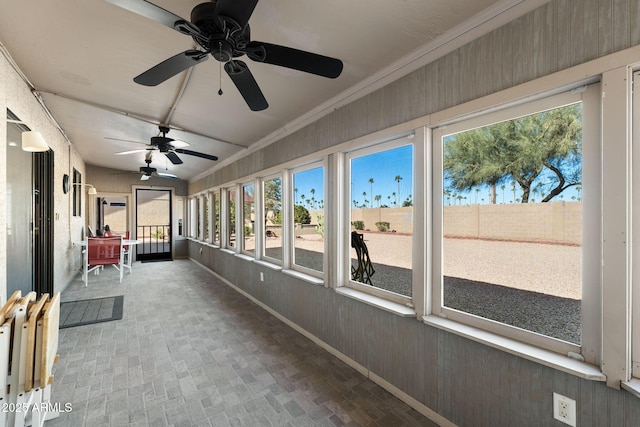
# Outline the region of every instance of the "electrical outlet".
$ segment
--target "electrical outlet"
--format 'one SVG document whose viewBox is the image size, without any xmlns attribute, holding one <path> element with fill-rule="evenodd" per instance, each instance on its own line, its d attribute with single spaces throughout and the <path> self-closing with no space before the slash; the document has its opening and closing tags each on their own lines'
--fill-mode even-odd
<svg viewBox="0 0 640 427">
<path fill-rule="evenodd" d="M 264 282 L 264 276 L 263 272 L 260 272 L 260 281 L 263 282 Z"/>
<path fill-rule="evenodd" d="M 576 427 L 576 401 L 567 397 L 554 392 L 553 395 L 553 401 L 554 419 L 558 420 L 572 427 Z"/>
</svg>

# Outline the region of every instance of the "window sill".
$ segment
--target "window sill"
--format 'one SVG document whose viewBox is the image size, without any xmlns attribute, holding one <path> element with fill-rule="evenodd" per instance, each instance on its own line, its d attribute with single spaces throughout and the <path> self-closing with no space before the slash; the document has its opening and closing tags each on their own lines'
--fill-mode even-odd
<svg viewBox="0 0 640 427">
<path fill-rule="evenodd" d="M 259 260 L 254 260 L 254 262 L 258 265 L 262 266 L 278 271 L 282 270 L 282 266 L 268 262 L 269 261 Z"/>
<path fill-rule="evenodd" d="M 621 383 L 622 388 L 626 390 L 636 397 L 640 399 L 640 379 L 635 379 L 634 377 L 634 379 L 624 382 Z"/>
<path fill-rule="evenodd" d="M 303 273 L 293 270 L 283 270 L 283 273 L 300 279 L 312 284 L 322 286 L 324 285 L 324 279 L 316 277 Z"/>
<path fill-rule="evenodd" d="M 235 256 L 241 259 L 248 261 L 255 261 L 255 258 L 245 254 L 239 253 L 234 253 Z"/>
<path fill-rule="evenodd" d="M 528 344 L 517 341 L 486 331 L 453 321 L 435 316 L 424 316 L 423 320 L 425 324 L 462 336 L 468 339 L 511 354 L 579 377 L 584 379 L 596 381 L 606 381 L 606 376 L 595 366 Z"/>
<path fill-rule="evenodd" d="M 336 288 L 336 293 L 376 307 L 388 312 L 404 317 L 416 317 L 416 313 L 414 309 L 395 302 L 390 301 L 370 294 L 349 288 L 343 287 Z"/>
<path fill-rule="evenodd" d="M 221 252 L 233 255 L 236 255 L 236 252 L 233 250 L 225 248 L 220 248 L 220 250 Z"/>
</svg>

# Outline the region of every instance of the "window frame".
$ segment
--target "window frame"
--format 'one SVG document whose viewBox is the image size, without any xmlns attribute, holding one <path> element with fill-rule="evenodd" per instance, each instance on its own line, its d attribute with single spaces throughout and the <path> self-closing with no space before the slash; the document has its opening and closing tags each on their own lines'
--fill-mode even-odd
<svg viewBox="0 0 640 427">
<path fill-rule="evenodd" d="M 217 208 L 218 213 L 221 213 L 221 207 L 220 190 L 221 189 L 217 188 L 210 191 L 210 195 L 211 199 L 210 204 L 210 239 L 209 243 L 216 247 L 220 247 L 221 230 L 220 227 L 220 219 L 216 217 L 216 209 Z M 216 204 L 217 202 L 218 206 L 216 207 Z"/>
<path fill-rule="evenodd" d="M 256 236 L 258 232 L 257 225 L 254 219 L 254 249 L 250 250 L 246 249 L 246 238 L 244 230 L 246 218 L 245 217 L 245 188 L 249 186 L 253 186 L 253 213 L 255 218 L 258 214 L 256 202 L 256 190 L 257 186 L 255 180 L 246 181 L 239 185 L 241 196 L 241 203 L 237 212 L 241 213 L 240 220 L 241 227 L 242 243 L 240 248 L 240 252 L 253 258 L 255 258 L 258 252 Z M 236 236 L 236 242 L 239 238 Z M 238 231 L 236 233 L 237 236 Z"/>
<path fill-rule="evenodd" d="M 224 233 L 222 237 L 224 237 L 224 243 L 221 247 L 234 252 L 239 252 L 238 237 L 238 223 L 239 219 L 238 210 L 238 203 L 239 185 L 236 184 L 224 187 L 224 199 L 222 200 L 224 209 L 223 208 L 224 218 L 223 224 L 224 228 Z M 236 231 L 236 239 L 235 244 L 231 244 L 231 213 L 234 209 L 235 219 L 233 225 Z M 230 193 L 233 193 L 233 198 L 230 197 Z M 233 201 L 233 208 L 231 205 Z"/>
<path fill-rule="evenodd" d="M 260 209 L 261 218 L 265 217 L 267 210 L 265 204 L 266 199 L 265 192 L 265 182 L 280 178 L 280 184 L 281 198 L 280 202 L 281 206 L 281 227 L 282 231 L 280 236 L 281 242 L 281 259 L 270 257 L 266 254 L 266 228 L 264 223 L 264 219 L 261 219 L 261 226 L 262 230 L 260 234 L 261 246 L 259 258 L 267 262 L 282 266 L 284 261 L 285 245 L 285 240 L 284 231 L 286 226 L 285 221 L 285 188 L 282 170 L 278 172 L 262 177 L 259 182 L 261 197 L 261 211 Z"/>
<path fill-rule="evenodd" d="M 424 181 L 424 173 L 417 168 L 424 168 L 424 129 L 417 129 L 413 132 L 395 137 L 390 140 L 363 145 L 343 153 L 344 160 L 343 164 L 344 182 L 351 182 L 351 160 L 411 145 L 413 157 L 412 162 L 412 187 L 411 191 L 413 203 L 413 225 L 411 252 L 412 256 L 411 282 L 412 295 L 408 296 L 396 293 L 355 281 L 351 279 L 351 215 L 353 195 L 351 186 L 345 186 L 343 190 L 342 207 L 342 224 L 339 239 L 342 243 L 341 259 L 337 260 L 340 265 L 339 287 L 348 288 L 408 307 L 422 307 L 423 303 L 420 302 L 424 294 L 423 288 L 425 284 L 425 280 L 423 263 L 418 263 L 417 259 L 423 259 L 424 252 L 420 249 L 419 240 L 414 237 L 424 229 L 424 225 L 415 219 L 424 216 L 424 198 L 415 191 Z"/>
<path fill-rule="evenodd" d="M 431 271 L 430 284 L 427 291 L 430 302 L 427 314 L 437 316 L 556 352 L 594 363 L 599 359 L 600 328 L 596 326 L 602 314 L 596 307 L 600 296 L 601 281 L 599 232 L 595 239 L 584 230 L 599 230 L 598 223 L 601 211 L 600 175 L 599 164 L 600 158 L 599 105 L 598 101 L 600 84 L 592 84 L 584 90 L 580 89 L 548 96 L 499 109 L 493 109 L 438 127 L 432 128 L 432 185 L 430 189 L 431 211 L 432 216 Z M 583 183 L 588 182 L 588 192 L 583 192 L 582 261 L 582 344 L 577 345 L 445 307 L 443 303 L 442 277 L 443 251 L 443 170 L 442 163 L 443 153 L 442 138 L 446 136 L 570 104 L 578 101 L 583 101 L 583 128 L 582 139 Z"/>
<path fill-rule="evenodd" d="M 326 156 L 325 158 L 298 166 L 287 171 L 286 187 L 284 177 L 283 178 L 283 191 L 286 188 L 288 195 L 283 197 L 283 204 L 287 200 L 286 213 L 283 205 L 283 232 L 285 226 L 288 231 L 286 239 L 283 236 L 283 264 L 286 268 L 314 277 L 323 279 L 327 276 L 328 262 L 327 250 L 328 244 L 328 238 L 323 238 L 323 271 L 316 270 L 295 263 L 295 222 L 294 218 L 295 194 L 294 190 L 295 184 L 295 174 L 319 168 L 323 168 L 323 190 L 324 198 L 327 199 L 328 181 L 328 162 Z M 323 218 L 326 218 L 327 208 L 325 203 L 323 203 Z M 285 250 L 287 253 L 285 263 Z"/>
</svg>

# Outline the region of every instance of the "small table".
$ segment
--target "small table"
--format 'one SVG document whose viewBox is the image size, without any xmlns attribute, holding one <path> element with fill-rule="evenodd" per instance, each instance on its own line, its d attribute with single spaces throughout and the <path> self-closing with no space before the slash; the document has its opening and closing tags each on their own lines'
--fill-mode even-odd
<svg viewBox="0 0 640 427">
<path fill-rule="evenodd" d="M 126 262 L 128 263 L 124 264 L 124 256 L 123 247 L 125 246 L 136 245 L 142 243 L 142 240 L 136 239 L 121 239 L 121 250 L 120 254 L 121 258 L 120 261 L 120 265 L 124 265 L 128 267 L 131 274 L 132 270 L 131 266 L 132 260 L 130 252 Z M 83 270 L 82 279 L 85 280 L 87 273 L 88 265 L 88 251 L 85 249 L 83 249 Z M 72 246 L 80 246 L 83 248 L 87 248 L 88 240 L 84 240 L 80 240 L 72 241 Z"/>
</svg>

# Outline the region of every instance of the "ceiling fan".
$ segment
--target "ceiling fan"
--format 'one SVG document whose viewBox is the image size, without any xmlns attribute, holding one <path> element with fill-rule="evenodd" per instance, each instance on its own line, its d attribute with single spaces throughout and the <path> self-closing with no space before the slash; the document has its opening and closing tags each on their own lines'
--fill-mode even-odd
<svg viewBox="0 0 640 427">
<path fill-rule="evenodd" d="M 131 172 L 134 173 L 141 173 L 141 180 L 149 180 L 153 176 L 164 178 L 173 179 L 179 179 L 176 175 L 168 173 L 157 172 L 157 169 L 150 166 L 152 159 L 150 151 L 146 156 L 145 159 L 146 166 L 141 166 L 138 172 Z"/>
<path fill-rule="evenodd" d="M 261 90 L 245 62 L 235 59 L 246 54 L 251 60 L 285 67 L 329 78 L 336 78 L 342 73 L 343 63 L 337 59 L 288 47 L 257 41 L 251 41 L 248 22 L 259 0 L 214 0 L 195 6 L 191 13 L 191 22 L 184 19 L 146 0 L 107 0 L 108 2 L 148 18 L 193 38 L 203 50 L 188 50 L 178 54 L 158 64 L 134 78 L 134 82 L 148 86 L 155 86 L 189 68 L 207 60 L 210 54 L 217 60 L 224 64 L 224 68 L 252 111 L 266 110 L 268 104 Z M 222 88 L 217 93 L 222 96 Z"/>
<path fill-rule="evenodd" d="M 161 125 L 158 127 L 162 136 L 155 136 L 151 137 L 150 144 L 144 144 L 148 148 L 124 151 L 118 152 L 113 154 L 119 155 L 123 155 L 154 150 L 158 150 L 162 153 L 175 165 L 184 163 L 176 153 L 194 156 L 214 161 L 219 159 L 216 156 L 176 147 L 176 145 L 188 146 L 187 143 L 175 140 L 166 136 L 170 129 L 169 127 Z"/>
</svg>

